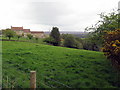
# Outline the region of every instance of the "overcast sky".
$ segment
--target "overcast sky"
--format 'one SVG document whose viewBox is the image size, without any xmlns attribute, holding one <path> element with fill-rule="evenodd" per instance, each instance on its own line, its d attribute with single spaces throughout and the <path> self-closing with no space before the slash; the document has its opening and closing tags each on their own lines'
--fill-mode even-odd
<svg viewBox="0 0 120 90">
<path fill-rule="evenodd" d="M 84 29 L 88 26 L 94 25 L 99 19 L 100 19 L 98 14 L 99 14 L 102 12 L 110 12 L 114 9 L 117 9 L 118 7 L 118 3 L 120 0 L 0 0 L 0 29 L 10 28 L 10 26 L 12 26 L 17 27 L 22 26 L 27 29 L 27 28 L 32 30 L 33 31 L 47 31 L 51 30 L 53 26 L 54 26 L 58 27 L 61 31 L 65 30 L 78 31 L 84 31 Z"/>
</svg>

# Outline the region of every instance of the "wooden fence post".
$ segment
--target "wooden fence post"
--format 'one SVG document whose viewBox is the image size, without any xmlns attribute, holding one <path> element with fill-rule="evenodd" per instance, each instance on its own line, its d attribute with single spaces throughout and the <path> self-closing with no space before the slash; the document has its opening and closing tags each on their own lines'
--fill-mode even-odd
<svg viewBox="0 0 120 90">
<path fill-rule="evenodd" d="M 36 71 L 30 71 L 30 88 L 33 90 L 35 90 L 36 86 Z"/>
</svg>

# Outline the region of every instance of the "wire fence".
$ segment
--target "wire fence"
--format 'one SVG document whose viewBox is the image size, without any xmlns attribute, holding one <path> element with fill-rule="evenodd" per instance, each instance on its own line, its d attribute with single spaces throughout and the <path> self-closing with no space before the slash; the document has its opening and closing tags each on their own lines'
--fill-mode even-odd
<svg viewBox="0 0 120 90">
<path fill-rule="evenodd" d="M 56 83 L 65 87 L 66 88 L 73 88 L 69 86 L 60 82 L 53 79 L 51 79 L 47 77 L 45 77 L 46 79 Z M 57 88 L 58 88 L 58 87 L 57 86 Z"/>
<path fill-rule="evenodd" d="M 22 69 L 20 72 L 16 73 L 9 71 L 4 71 L 3 69 L 2 86 L 4 88 L 30 88 L 30 70 L 29 70 L 26 72 L 25 73 Z M 50 78 L 47 74 L 40 73 L 38 74 L 37 72 L 36 84 L 36 88 L 73 88 L 70 86 L 65 84 L 58 80 L 56 79 L 58 78 L 52 78 L 54 77 Z M 6 65 L 4 68 L 8 68 Z M 11 60 L 7 60 L 5 61 L 9 61 Z"/>
<path fill-rule="evenodd" d="M 4 65 L 3 65 L 2 76 L 3 76 L 2 79 L 2 88 L 30 88 L 30 68 L 28 69 L 24 69 L 26 68 L 21 69 L 22 66 L 17 69 L 18 68 L 13 68 L 12 65 L 16 65 L 14 64 L 9 60 L 6 59 L 5 61 L 7 61 L 4 63 L 8 63 Z M 71 83 L 73 81 L 70 81 L 70 83 L 67 82 L 61 78 L 59 77 L 63 74 L 59 75 L 57 74 L 55 77 L 51 71 L 51 73 L 46 71 L 44 72 L 40 71 L 42 72 L 38 72 L 37 75 L 36 84 L 36 88 L 73 88 L 75 87 L 73 83 Z M 113 85 L 116 87 L 120 87 L 120 77 L 119 79 L 120 73 L 118 72 L 116 77 L 117 78 L 113 80 L 116 80 L 111 82 L 116 84 Z M 11 65 L 11 70 L 10 68 L 9 70 L 10 67 L 8 67 L 7 64 L 9 64 Z M 54 77 L 50 77 L 51 74 Z M 20 70 L 17 72 L 15 71 Z M 64 78 L 64 73 L 63 76 Z M 0 87 L 1 89 L 1 85 Z M 15 69 L 17 70 L 14 70 Z"/>
<path fill-rule="evenodd" d="M 30 73 L 29 75 L 25 75 L 24 78 L 24 79 L 19 78 L 21 77 L 7 77 L 9 76 L 3 77 L 3 86 L 2 84 L 3 88 L 30 88 Z M 41 75 L 43 76 L 40 75 L 40 76 L 41 77 L 37 76 L 36 81 L 36 88 L 72 88 L 72 87 L 63 83 L 58 80 L 56 80 L 53 78 L 52 78 L 45 76 Z"/>
<path fill-rule="evenodd" d="M 52 88 L 73 88 L 65 84 L 60 82 L 60 81 L 52 79 L 48 77 L 45 77 L 44 75 L 45 83 L 43 83 Z M 49 82 L 50 82 L 50 83 L 49 84 Z"/>
</svg>

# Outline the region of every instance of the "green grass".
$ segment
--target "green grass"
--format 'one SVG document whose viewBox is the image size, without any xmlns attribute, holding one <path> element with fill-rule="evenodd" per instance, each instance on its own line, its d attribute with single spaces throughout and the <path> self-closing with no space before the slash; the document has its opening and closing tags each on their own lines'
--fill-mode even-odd
<svg viewBox="0 0 120 90">
<path fill-rule="evenodd" d="M 43 41 L 44 38 L 38 38 L 38 40 L 37 40 L 33 37 L 31 40 L 27 37 L 22 37 L 18 39 L 17 37 L 12 37 L 11 40 L 24 41 L 29 42 L 42 44 L 47 44 L 44 42 Z M 9 40 L 9 38 L 4 36 L 3 36 L 1 37 L 0 38 L 1 39 L 5 39 Z"/>
<path fill-rule="evenodd" d="M 37 87 L 44 88 L 48 88 L 52 86 L 60 88 L 64 88 L 67 86 L 62 85 L 48 79 L 50 79 L 55 80 L 68 86 L 74 88 L 97 88 L 101 87 L 106 88 L 111 88 L 118 87 L 117 85 L 118 83 L 117 74 L 112 67 L 109 62 L 105 57 L 102 52 L 89 51 L 85 50 L 74 49 L 62 47 L 58 47 L 46 45 L 32 43 L 26 42 L 3 41 L 2 53 L 3 57 L 3 87 L 20 87 L 29 88 L 29 85 L 30 71 L 35 70 L 37 73 Z"/>
</svg>

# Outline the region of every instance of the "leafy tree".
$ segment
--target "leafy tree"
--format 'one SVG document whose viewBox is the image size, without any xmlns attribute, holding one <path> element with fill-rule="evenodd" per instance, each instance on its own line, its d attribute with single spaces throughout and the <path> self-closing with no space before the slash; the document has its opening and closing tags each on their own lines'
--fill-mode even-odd
<svg viewBox="0 0 120 90">
<path fill-rule="evenodd" d="M 83 45 L 83 49 L 95 51 L 99 51 L 99 48 L 94 41 L 94 39 L 92 42 L 92 39 L 86 38 L 85 37 L 82 43 Z"/>
<path fill-rule="evenodd" d="M 76 40 L 82 43 L 83 42 L 81 38 L 77 37 L 75 37 Z"/>
<path fill-rule="evenodd" d="M 64 46 L 66 47 L 75 48 L 75 38 L 71 35 L 67 35 L 64 40 Z"/>
<path fill-rule="evenodd" d="M 63 36 L 64 40 L 63 44 L 65 47 L 74 48 L 83 48 L 82 45 L 81 41 L 80 43 L 81 39 L 78 38 L 73 36 L 74 35 L 67 34 L 65 36 L 64 34 L 64 38 Z"/>
<path fill-rule="evenodd" d="M 7 38 L 8 36 L 9 40 L 13 37 L 14 37 L 16 33 L 10 29 L 7 29 L 3 31 L 3 33 Z"/>
<path fill-rule="evenodd" d="M 54 40 L 53 41 L 53 45 L 57 46 L 60 45 L 60 33 L 58 28 L 57 27 L 53 27 L 51 33 L 50 34 L 50 38 L 51 36 Z"/>
<path fill-rule="evenodd" d="M 63 39 L 65 39 L 67 35 L 70 35 L 68 34 L 61 34 L 60 38 L 61 37 Z"/>
<path fill-rule="evenodd" d="M 34 38 L 33 37 L 33 35 L 31 34 L 27 34 L 27 37 L 30 39 Z"/>
<path fill-rule="evenodd" d="M 18 39 L 19 40 L 22 36 L 23 35 L 16 35 Z"/>
<path fill-rule="evenodd" d="M 83 45 L 79 40 L 75 39 L 75 45 L 76 47 L 75 48 L 79 49 L 83 49 Z"/>
<path fill-rule="evenodd" d="M 113 65 L 116 66 L 120 71 L 120 29 L 118 29 L 113 31 L 107 32 L 107 33 L 104 37 L 105 41 L 103 49 L 104 54 L 108 57 L 107 58 L 111 60 Z"/>
<path fill-rule="evenodd" d="M 103 35 L 105 35 L 106 32 L 104 31 L 113 31 L 118 28 L 118 14 L 114 11 L 108 14 L 102 13 L 100 15 L 101 20 L 98 21 L 95 25 L 91 27 L 88 27 L 84 30 L 89 31 L 90 31 L 89 36 L 89 40 L 94 41 L 94 42 L 98 47 L 102 47 L 102 46 L 104 42 Z"/>
<path fill-rule="evenodd" d="M 64 42 L 65 38 L 68 34 L 62 34 L 60 35 L 61 39 L 61 46 L 64 46 Z"/>
</svg>

